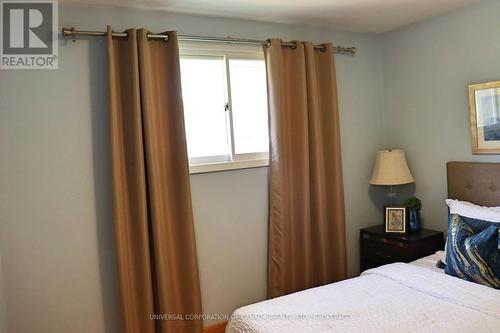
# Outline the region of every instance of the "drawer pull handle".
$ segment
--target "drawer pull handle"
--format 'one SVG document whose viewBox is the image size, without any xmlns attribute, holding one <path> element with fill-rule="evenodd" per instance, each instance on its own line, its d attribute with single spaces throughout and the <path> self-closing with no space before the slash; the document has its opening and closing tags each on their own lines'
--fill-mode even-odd
<svg viewBox="0 0 500 333">
<path fill-rule="evenodd" d="M 380 257 L 382 257 L 386 259 L 390 259 L 394 256 L 392 255 L 381 252 L 377 252 L 376 255 Z"/>
</svg>

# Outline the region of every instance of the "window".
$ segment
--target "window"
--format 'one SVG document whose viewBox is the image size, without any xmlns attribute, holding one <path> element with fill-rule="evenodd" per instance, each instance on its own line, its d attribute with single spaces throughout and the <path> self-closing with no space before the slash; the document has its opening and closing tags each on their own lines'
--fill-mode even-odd
<svg viewBox="0 0 500 333">
<path fill-rule="evenodd" d="M 262 50 L 260 46 L 223 45 L 196 43 L 180 43 L 180 61 L 187 145 L 191 173 L 205 172 L 255 167 L 268 165 L 268 119 L 266 73 Z"/>
</svg>

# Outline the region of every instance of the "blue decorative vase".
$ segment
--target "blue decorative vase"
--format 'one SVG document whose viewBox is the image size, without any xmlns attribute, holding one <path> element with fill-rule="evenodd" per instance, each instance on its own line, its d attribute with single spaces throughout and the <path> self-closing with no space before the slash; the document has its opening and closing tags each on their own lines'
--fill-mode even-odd
<svg viewBox="0 0 500 333">
<path fill-rule="evenodd" d="M 420 214 L 420 210 L 410 210 L 409 213 L 409 228 L 410 232 L 415 232 L 419 231 L 421 227 Z"/>
</svg>

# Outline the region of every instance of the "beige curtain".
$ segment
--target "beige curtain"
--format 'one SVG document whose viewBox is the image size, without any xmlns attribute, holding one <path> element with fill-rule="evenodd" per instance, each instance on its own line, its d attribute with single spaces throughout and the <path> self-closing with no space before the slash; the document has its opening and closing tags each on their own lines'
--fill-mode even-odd
<svg viewBox="0 0 500 333">
<path fill-rule="evenodd" d="M 327 43 L 322 50 L 318 50 L 309 42 L 296 42 L 293 48 L 283 46 L 280 40 L 274 39 L 265 50 L 269 94 L 270 130 L 270 208 L 269 227 L 268 296 L 273 297 L 340 280 L 346 277 L 346 262 L 344 208 L 339 124 L 335 70 L 332 45 Z"/>
<path fill-rule="evenodd" d="M 201 320 L 175 320 L 187 315 L 201 313 L 200 292 L 192 213 L 190 187 L 180 83 L 180 71 L 176 32 L 168 32 L 169 41 L 147 40 L 147 30 L 128 30 L 128 38 L 112 38 L 111 30 L 108 26 L 108 37 L 110 97 L 110 137 L 115 238 L 118 261 L 118 271 L 123 317 L 124 333 L 196 333 L 201 332 Z M 157 320 L 150 319 L 152 314 L 169 314 L 174 316 Z"/>
</svg>

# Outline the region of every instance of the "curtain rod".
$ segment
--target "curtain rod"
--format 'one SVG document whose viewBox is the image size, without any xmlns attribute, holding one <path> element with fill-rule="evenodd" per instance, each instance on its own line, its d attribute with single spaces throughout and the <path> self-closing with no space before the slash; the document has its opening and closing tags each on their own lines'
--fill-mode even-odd
<svg viewBox="0 0 500 333">
<path fill-rule="evenodd" d="M 271 43 L 268 41 L 249 39 L 226 37 L 213 37 L 207 36 L 185 35 L 178 35 L 178 40 L 181 41 L 215 42 L 238 44 L 268 45 Z M 77 30 L 74 28 L 62 28 L 62 35 L 65 37 L 72 37 L 74 41 L 77 36 L 106 36 L 107 32 L 103 31 Z M 335 53 L 355 56 L 357 51 L 356 47 L 350 47 L 334 46 L 333 48 Z M 161 39 L 168 41 L 169 36 L 164 34 L 148 34 L 148 38 L 153 39 Z M 125 32 L 113 32 L 111 36 L 119 38 L 125 38 L 129 35 Z M 288 47 L 295 47 L 295 44 L 291 42 L 285 42 L 281 44 Z M 321 45 L 315 45 L 315 48 L 320 49 L 325 47 Z"/>
</svg>

